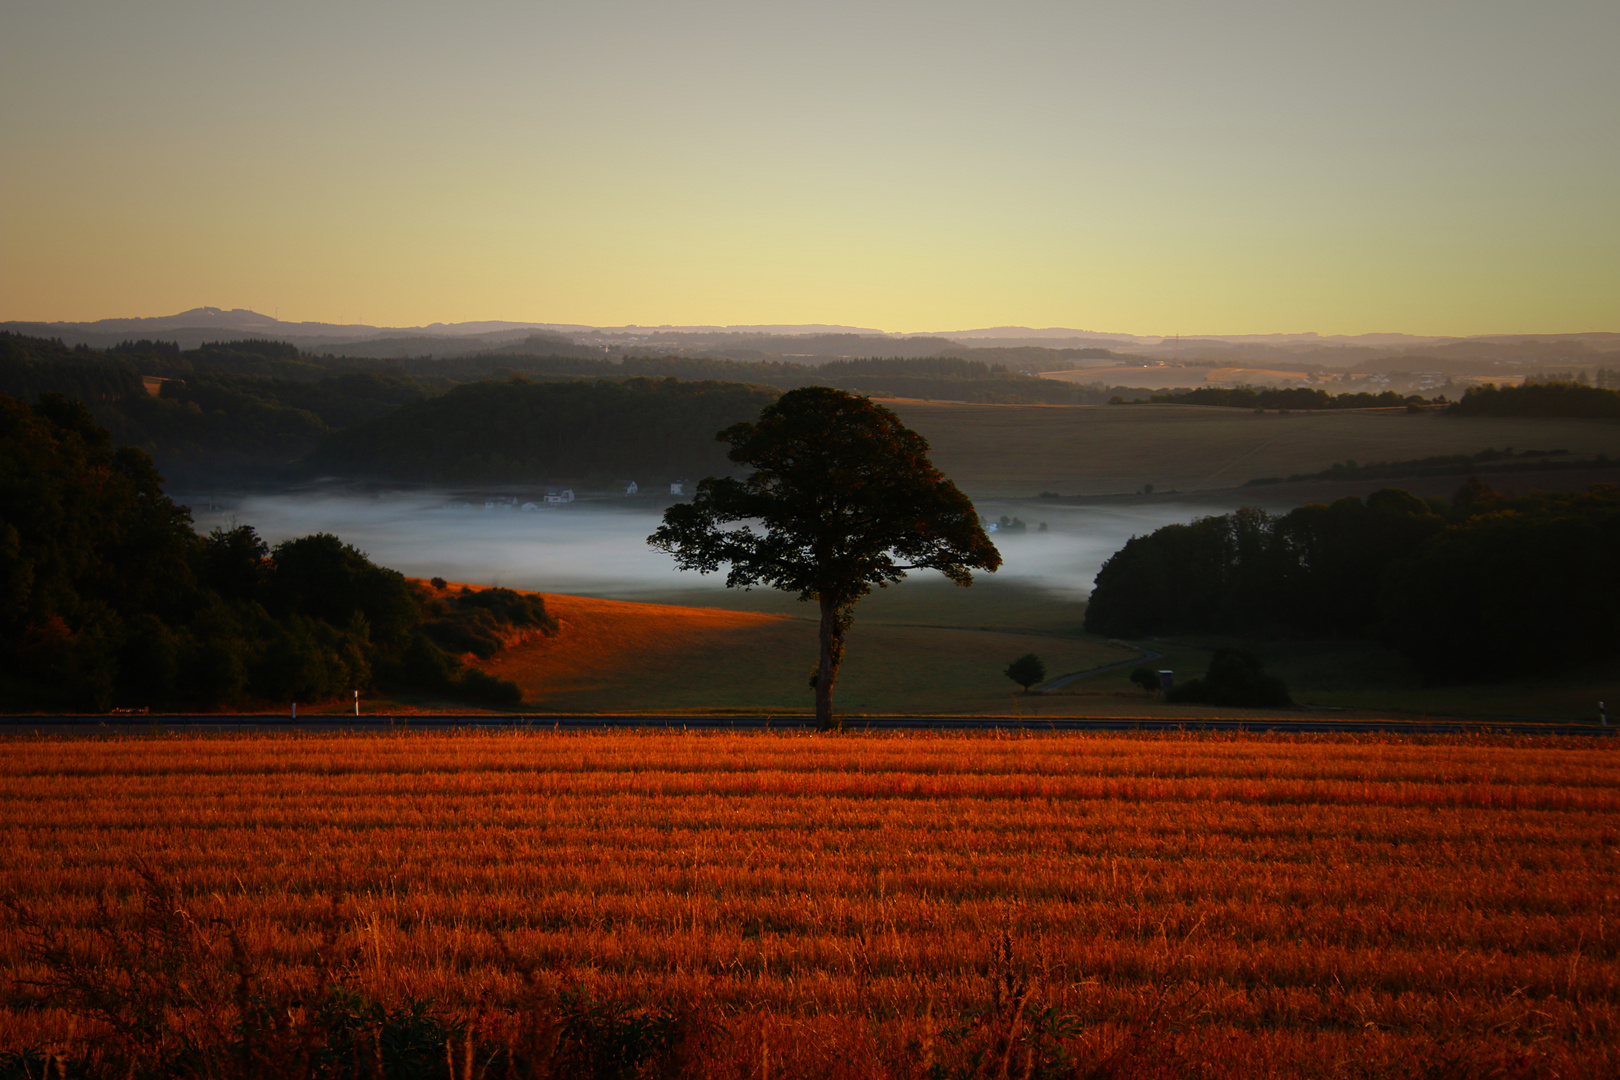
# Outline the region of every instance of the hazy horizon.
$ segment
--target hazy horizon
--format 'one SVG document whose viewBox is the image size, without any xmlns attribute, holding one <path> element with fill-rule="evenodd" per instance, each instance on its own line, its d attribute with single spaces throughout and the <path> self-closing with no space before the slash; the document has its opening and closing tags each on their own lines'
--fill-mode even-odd
<svg viewBox="0 0 1620 1080">
<path fill-rule="evenodd" d="M 255 323 L 245 315 L 265 320 L 265 326 L 441 335 L 448 337 L 525 330 L 565 334 L 662 333 L 697 334 L 733 333 L 778 336 L 845 334 L 899 337 L 947 336 L 990 343 L 1009 338 L 1108 338 L 1137 343 L 1174 340 L 1218 340 L 1242 343 L 1354 342 L 1371 344 L 1458 340 L 1474 337 L 1562 337 L 1620 332 L 1620 317 L 1611 328 L 1595 326 L 1560 330 L 1522 331 L 1472 335 L 1430 333 L 1388 328 L 1350 333 L 1327 333 L 1305 329 L 1220 333 L 1182 332 L 1170 333 L 1053 326 L 1037 327 L 1007 324 L 956 329 L 903 329 L 856 326 L 837 322 L 762 323 L 717 325 L 713 323 L 592 325 L 574 322 L 515 319 L 488 319 L 454 323 L 441 322 L 404 326 L 283 319 L 253 308 L 229 309 L 199 305 L 171 315 L 115 315 L 81 319 L 9 319 L 4 321 L 66 327 L 96 327 L 108 323 L 116 331 L 162 333 L 165 328 L 205 329 L 215 324 L 225 333 L 240 325 L 246 333 Z"/>
</svg>

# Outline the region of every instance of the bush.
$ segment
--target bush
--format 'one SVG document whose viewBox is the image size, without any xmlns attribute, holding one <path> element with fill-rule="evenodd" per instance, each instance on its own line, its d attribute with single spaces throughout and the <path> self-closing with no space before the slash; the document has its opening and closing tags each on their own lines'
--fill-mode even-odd
<svg viewBox="0 0 1620 1080">
<path fill-rule="evenodd" d="M 1280 678 L 1266 674 L 1261 659 L 1254 653 L 1241 649 L 1220 649 L 1215 652 L 1204 677 L 1173 687 L 1166 695 L 1166 700 L 1179 703 L 1195 703 L 1234 707 L 1281 707 L 1293 704 L 1286 685 Z"/>
<path fill-rule="evenodd" d="M 467 668 L 453 690 L 455 696 L 461 699 L 496 706 L 516 706 L 522 703 L 522 690 L 515 682 L 501 679 L 474 668 Z"/>
</svg>

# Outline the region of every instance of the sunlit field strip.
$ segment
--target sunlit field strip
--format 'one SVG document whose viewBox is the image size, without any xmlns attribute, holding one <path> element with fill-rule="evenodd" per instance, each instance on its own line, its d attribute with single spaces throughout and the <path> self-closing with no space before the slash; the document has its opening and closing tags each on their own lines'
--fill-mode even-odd
<svg viewBox="0 0 1620 1080">
<path fill-rule="evenodd" d="M 1613 931 L 1620 843 L 1620 752 L 1597 740 L 895 737 L 882 739 L 656 734 L 9 741 L 1 767 L 2 883 L 67 927 L 86 924 L 103 893 L 128 894 L 144 858 L 214 914 L 237 920 L 250 947 L 296 977 L 334 919 L 368 992 L 467 1002 L 514 991 L 513 955 L 538 962 L 558 980 L 656 995 L 700 995 L 752 1014 L 899 1017 L 969 1002 L 998 932 L 1010 928 L 1027 958 L 1061 974 L 1056 1000 L 1075 1010 L 1127 1009 L 1170 981 L 1200 989 L 1200 1024 L 1250 1031 L 1277 1028 L 1300 1040 L 1368 1025 L 1426 1034 L 1500 1029 L 1559 1039 L 1613 1037 L 1620 976 Z M 0 1021 L 18 1038 L 62 1019 L 46 1012 Z M 25 978 L 19 936 L 7 930 L 0 953 Z"/>
</svg>

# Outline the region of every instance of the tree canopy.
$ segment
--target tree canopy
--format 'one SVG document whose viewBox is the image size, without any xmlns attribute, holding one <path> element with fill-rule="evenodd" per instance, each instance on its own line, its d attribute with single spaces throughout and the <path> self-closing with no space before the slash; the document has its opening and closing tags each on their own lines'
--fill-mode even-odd
<svg viewBox="0 0 1620 1080">
<path fill-rule="evenodd" d="M 1036 654 L 1028 653 L 1014 660 L 1003 672 L 1007 677 L 1024 688 L 1026 694 L 1030 687 L 1044 680 L 1046 676 L 1045 664 Z"/>
<path fill-rule="evenodd" d="M 994 571 L 1002 562 L 969 499 L 929 462 L 927 442 L 890 411 L 862 397 L 826 387 L 807 387 L 788 392 L 763 410 L 757 422 L 736 424 L 716 436 L 730 445 L 729 460 L 754 470 L 742 479 L 709 477 L 701 482 L 693 502 L 672 506 L 648 543 L 675 556 L 678 567 L 711 574 L 728 565 L 728 587 L 770 586 L 818 602 L 821 617 L 820 656 L 815 678 L 817 717 L 822 726 L 833 727 L 832 694 L 854 605 L 873 589 L 901 581 L 911 569 L 934 569 L 959 585 L 971 585 L 973 570 Z"/>
</svg>

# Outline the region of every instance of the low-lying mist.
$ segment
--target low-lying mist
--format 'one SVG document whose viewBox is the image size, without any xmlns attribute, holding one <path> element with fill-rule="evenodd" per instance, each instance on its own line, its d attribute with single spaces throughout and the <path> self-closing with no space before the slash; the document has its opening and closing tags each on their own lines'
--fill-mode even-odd
<svg viewBox="0 0 1620 1080">
<path fill-rule="evenodd" d="M 432 493 L 347 493 L 246 495 L 235 498 L 188 499 L 199 531 L 236 524 L 252 525 L 269 544 L 315 532 L 330 532 L 366 552 L 376 562 L 415 577 L 440 576 L 452 581 L 621 599 L 644 599 L 683 590 L 723 590 L 725 575 L 676 571 L 671 557 L 648 546 L 645 540 L 661 522 L 661 510 L 611 502 L 582 502 L 534 510 L 484 506 L 484 500 Z M 992 522 L 1004 515 L 1024 519 L 1026 531 L 991 533 L 1005 560 L 995 579 L 1079 599 L 1088 594 L 1098 567 L 1133 535 L 1220 510 L 1183 504 L 1118 507 L 1081 507 L 983 501 L 976 508 Z M 917 580 L 939 579 L 935 573 L 912 574 Z"/>
</svg>

